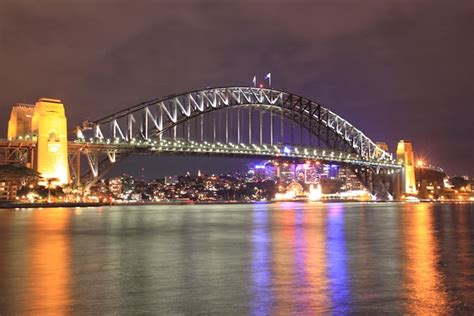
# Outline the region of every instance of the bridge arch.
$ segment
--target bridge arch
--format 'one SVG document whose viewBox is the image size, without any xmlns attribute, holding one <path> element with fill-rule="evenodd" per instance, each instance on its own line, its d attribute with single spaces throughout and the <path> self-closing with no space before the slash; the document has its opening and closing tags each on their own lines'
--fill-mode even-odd
<svg viewBox="0 0 474 316">
<path fill-rule="evenodd" d="M 248 157 L 259 157 L 263 159 L 280 158 L 294 160 L 314 160 L 347 164 L 369 189 L 369 180 L 378 188 L 370 188 L 387 196 L 387 189 L 380 179 L 400 168 L 402 166 L 392 159 L 392 155 L 378 146 L 360 130 L 343 118 L 315 101 L 288 92 L 267 88 L 245 87 L 221 87 L 204 89 L 147 101 L 92 122 L 85 122 L 76 129 L 77 137 L 70 146 L 70 169 L 77 187 L 81 186 L 87 190 L 107 173 L 112 167 L 132 154 L 181 154 Z M 248 139 L 252 146 L 247 146 L 237 138 L 237 145 L 226 139 L 225 145 L 219 142 L 209 143 L 202 139 L 203 129 L 212 127 L 203 124 L 203 118 L 222 111 L 237 110 L 237 121 L 241 108 L 248 109 L 249 135 Z M 303 129 L 324 143 L 326 150 L 314 146 L 298 147 L 289 148 L 283 143 L 284 137 L 280 136 L 280 143 L 274 142 L 274 115 L 291 122 L 291 132 L 295 122 L 301 129 L 301 137 Z M 253 109 L 260 113 L 260 133 L 262 133 L 262 113 L 269 115 L 269 125 L 264 128 L 270 131 L 270 147 L 260 141 L 260 146 L 255 146 L 250 135 L 253 122 L 250 116 Z M 201 142 L 183 141 L 177 138 L 177 127 L 186 125 L 193 120 L 197 127 L 196 118 L 200 118 Z M 90 168 L 86 173 L 80 174 L 80 157 L 85 153 Z M 163 138 L 168 131 L 172 135 L 171 139 Z M 285 131 L 281 122 L 280 134 Z M 236 130 L 239 134 L 240 122 Z"/>
<path fill-rule="evenodd" d="M 78 139 L 89 139 L 96 142 L 101 142 L 108 138 L 124 142 L 131 142 L 138 138 L 146 141 L 158 138 L 165 133 L 197 117 L 203 116 L 213 112 L 233 108 L 252 108 L 275 115 L 279 115 L 298 124 L 320 140 L 329 148 L 341 151 L 350 152 L 357 155 L 364 160 L 377 160 L 384 161 L 392 159 L 392 155 L 379 147 L 359 129 L 340 116 L 316 102 L 298 95 L 270 88 L 242 87 L 222 87 L 204 89 L 147 101 L 92 122 L 86 122 L 76 130 Z M 270 131 L 273 135 L 273 125 Z"/>
</svg>

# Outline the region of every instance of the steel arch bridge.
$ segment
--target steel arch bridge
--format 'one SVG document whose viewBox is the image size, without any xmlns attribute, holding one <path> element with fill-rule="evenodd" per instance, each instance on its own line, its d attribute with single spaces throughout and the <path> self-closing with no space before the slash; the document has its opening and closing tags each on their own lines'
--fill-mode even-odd
<svg viewBox="0 0 474 316">
<path fill-rule="evenodd" d="M 364 168 L 376 174 L 383 170 L 394 170 L 401 169 L 402 165 L 393 160 L 392 155 L 381 148 L 360 130 L 343 118 L 315 101 L 291 93 L 268 88 L 244 87 L 221 87 L 194 91 L 170 96 L 141 103 L 95 121 L 85 122 L 75 130 L 75 140 L 69 144 L 72 175 L 78 185 L 82 182 L 88 187 L 103 176 L 114 164 L 133 154 L 177 154 L 200 155 L 300 159 L 312 159 L 330 162 L 336 162 Z M 81 176 L 80 165 L 80 155 L 86 155 L 90 169 Z"/>
</svg>

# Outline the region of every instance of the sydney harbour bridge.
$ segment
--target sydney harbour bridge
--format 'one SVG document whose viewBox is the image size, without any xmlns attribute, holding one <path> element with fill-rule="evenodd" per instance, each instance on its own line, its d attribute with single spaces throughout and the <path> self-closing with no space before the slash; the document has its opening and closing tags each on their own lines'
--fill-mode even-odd
<svg viewBox="0 0 474 316">
<path fill-rule="evenodd" d="M 59 130 L 64 127 L 53 126 L 42 132 L 34 111 L 32 127 L 26 132 L 19 132 L 17 127 L 11 134 L 9 125 L 9 140 L 1 140 L 2 159 L 27 163 L 41 172 L 41 159 L 51 161 L 51 157 L 58 154 L 63 140 L 66 154 L 68 180 L 73 185 L 87 190 L 120 162 L 133 155 L 199 155 L 229 157 L 245 157 L 299 161 L 319 161 L 325 163 L 335 163 L 349 167 L 368 189 L 384 200 L 396 191 L 397 183 L 403 180 L 406 161 L 396 161 L 392 155 L 348 121 L 321 104 L 298 95 L 270 88 L 244 87 L 211 88 L 173 95 L 140 103 L 94 121 L 86 121 L 63 137 Z M 41 99 L 51 109 L 59 100 Z M 41 149 L 42 133 L 47 149 Z"/>
</svg>

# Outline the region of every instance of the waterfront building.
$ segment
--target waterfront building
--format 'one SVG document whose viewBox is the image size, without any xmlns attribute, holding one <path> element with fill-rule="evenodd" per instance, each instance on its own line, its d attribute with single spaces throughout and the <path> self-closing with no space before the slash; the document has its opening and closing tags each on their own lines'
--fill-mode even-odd
<svg viewBox="0 0 474 316">
<path fill-rule="evenodd" d="M 296 171 L 296 165 L 293 163 L 284 162 L 279 165 L 279 172 L 280 176 L 279 178 L 285 183 L 289 183 L 295 180 L 296 179 L 295 175 Z"/>
<path fill-rule="evenodd" d="M 108 180 L 108 184 L 109 190 L 113 196 L 117 197 L 121 196 L 122 192 L 122 181 L 121 177 L 113 177 Z"/>
<path fill-rule="evenodd" d="M 137 187 L 135 179 L 132 176 L 125 174 L 117 177 L 110 178 L 108 182 L 109 190 L 116 198 L 128 199 L 138 186 Z"/>
<path fill-rule="evenodd" d="M 16 181 L 4 181 L 0 182 L 0 201 L 11 201 L 16 200 L 17 196 L 17 192 L 20 186 L 18 182 Z"/>
</svg>

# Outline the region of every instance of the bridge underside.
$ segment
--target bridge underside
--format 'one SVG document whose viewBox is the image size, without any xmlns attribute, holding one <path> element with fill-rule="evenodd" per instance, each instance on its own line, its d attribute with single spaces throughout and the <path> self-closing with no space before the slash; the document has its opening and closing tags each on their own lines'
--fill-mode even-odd
<svg viewBox="0 0 474 316">
<path fill-rule="evenodd" d="M 373 183 L 375 178 L 382 175 L 386 177 L 394 174 L 402 167 L 392 161 L 373 161 L 361 159 L 358 155 L 324 148 L 285 145 L 285 144 L 266 145 L 246 144 L 230 144 L 188 141 L 177 139 L 163 139 L 155 141 L 137 141 L 126 143 L 101 141 L 93 143 L 76 141 L 69 144 L 71 171 L 76 186 L 82 186 L 86 191 L 105 175 L 115 164 L 132 155 L 163 155 L 230 157 L 264 159 L 274 159 L 298 162 L 311 161 L 317 161 L 323 163 L 334 163 L 350 167 L 353 171 L 366 186 L 373 185 L 370 189 L 374 191 Z M 81 174 L 80 156 L 85 156 L 89 168 L 86 172 Z"/>
</svg>

